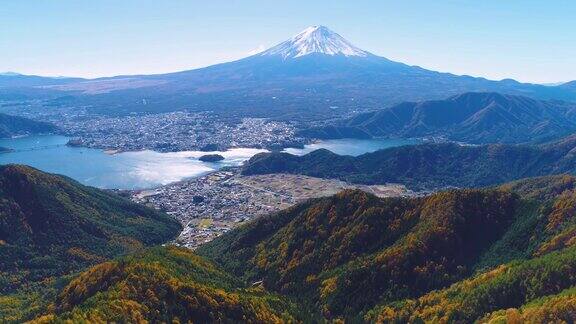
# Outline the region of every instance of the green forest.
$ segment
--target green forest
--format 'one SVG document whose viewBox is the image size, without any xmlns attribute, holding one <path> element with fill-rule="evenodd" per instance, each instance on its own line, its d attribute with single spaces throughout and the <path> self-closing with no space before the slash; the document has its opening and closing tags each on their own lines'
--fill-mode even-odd
<svg viewBox="0 0 576 324">
<path fill-rule="evenodd" d="M 414 198 L 380 198 L 359 190 L 347 190 L 330 197 L 313 199 L 276 213 L 261 217 L 235 229 L 194 251 L 163 244 L 173 239 L 181 227 L 166 215 L 131 203 L 113 194 L 84 186 L 64 177 L 46 174 L 28 167 L 6 166 L 0 170 L 1 217 L 0 230 L 2 264 L 1 273 L 0 318 L 7 323 L 123 322 L 268 323 L 372 322 L 385 323 L 472 323 L 570 322 L 576 309 L 576 191 L 576 177 L 562 175 L 527 179 L 483 189 L 448 190 Z"/>
<path fill-rule="evenodd" d="M 426 143 L 418 145 L 409 145 L 381 150 L 357 156 L 348 156 L 338 155 L 326 149 L 320 149 L 302 156 L 297 156 L 282 152 L 262 153 L 252 157 L 244 167 L 242 172 L 246 175 L 281 173 L 301 174 L 315 177 L 340 179 L 348 182 L 366 184 L 401 183 L 415 190 L 435 190 L 452 187 L 464 188 L 492 186 L 523 178 L 567 173 L 574 174 L 576 162 L 572 150 L 576 142 L 576 136 L 570 136 L 560 140 L 538 145 L 493 144 L 487 145 L 463 145 L 456 143 Z"/>
</svg>

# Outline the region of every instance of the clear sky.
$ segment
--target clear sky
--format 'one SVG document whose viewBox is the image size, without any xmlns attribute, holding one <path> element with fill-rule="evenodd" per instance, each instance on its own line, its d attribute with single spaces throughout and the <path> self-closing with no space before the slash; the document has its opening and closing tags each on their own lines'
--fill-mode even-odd
<svg viewBox="0 0 576 324">
<path fill-rule="evenodd" d="M 576 79 L 576 0 L 400 0 L 326 1 L 212 0 L 0 0 L 0 70 L 40 75 L 97 77 L 124 74 L 144 74 L 170 72 L 200 67 L 244 57 L 256 49 L 271 46 L 290 37 L 310 25 L 326 25 L 359 47 L 390 59 L 435 70 L 497 79 L 510 78 L 530 82 L 556 82 Z"/>
</svg>

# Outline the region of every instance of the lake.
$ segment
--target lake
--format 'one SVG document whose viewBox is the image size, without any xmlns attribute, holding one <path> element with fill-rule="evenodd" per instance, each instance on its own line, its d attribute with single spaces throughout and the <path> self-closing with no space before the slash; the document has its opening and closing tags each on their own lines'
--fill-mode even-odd
<svg viewBox="0 0 576 324">
<path fill-rule="evenodd" d="M 356 156 L 367 153 L 376 151 L 382 149 L 406 145 L 413 145 L 421 143 L 422 141 L 415 139 L 339 139 L 335 140 L 325 140 L 307 145 L 305 145 L 303 149 L 292 148 L 288 148 L 283 151 L 297 155 L 303 155 L 322 148 L 327 149 L 339 155 L 347 155 Z"/>
<path fill-rule="evenodd" d="M 0 139 L 0 147 L 12 148 L 14 152 L 0 154 L 0 164 L 16 163 L 29 165 L 43 171 L 65 175 L 87 185 L 103 188 L 136 189 L 149 188 L 167 184 L 187 178 L 199 176 L 226 166 L 237 166 L 252 156 L 266 150 L 250 149 L 234 149 L 224 152 L 215 152 L 225 157 L 223 161 L 216 163 L 199 162 L 198 157 L 209 153 L 196 151 L 169 153 L 160 153 L 152 151 L 126 152 L 110 155 L 98 149 L 65 146 L 69 139 L 62 136 L 31 136 L 27 137 L 8 139 Z"/>
<path fill-rule="evenodd" d="M 151 151 L 127 152 L 115 154 L 108 154 L 101 150 L 88 148 L 65 146 L 69 138 L 62 136 L 49 135 L 45 136 L 35 136 L 7 139 L 0 139 L 0 147 L 12 148 L 13 152 L 0 154 L 0 164 L 16 163 L 29 165 L 43 171 L 65 175 L 87 185 L 110 189 L 142 189 L 155 187 L 193 177 L 197 177 L 216 170 L 226 166 L 238 166 L 254 155 L 266 150 L 241 148 L 231 149 L 224 152 L 208 152 L 192 151 L 168 153 L 162 153 Z M 294 154 L 301 155 L 320 148 L 326 148 L 338 154 L 357 155 L 390 147 L 413 144 L 418 142 L 409 140 L 357 140 L 347 139 L 345 140 L 329 140 L 307 145 L 302 149 L 286 149 L 285 151 Z M 223 161 L 215 163 L 203 162 L 197 160 L 201 155 L 216 153 L 226 157 Z"/>
</svg>

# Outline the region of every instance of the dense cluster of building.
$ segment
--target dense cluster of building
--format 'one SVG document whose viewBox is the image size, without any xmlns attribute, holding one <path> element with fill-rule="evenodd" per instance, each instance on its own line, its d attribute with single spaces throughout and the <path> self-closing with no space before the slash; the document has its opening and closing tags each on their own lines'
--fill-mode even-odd
<svg viewBox="0 0 576 324">
<path fill-rule="evenodd" d="M 180 221 L 185 228 L 175 243 L 193 248 L 229 230 L 235 226 L 258 215 L 266 214 L 292 204 L 293 200 L 277 195 L 263 195 L 255 189 L 241 184 L 237 180 L 238 169 L 230 169 L 220 171 L 198 178 L 171 184 L 157 189 L 135 192 L 132 196 L 133 200 L 164 211 Z"/>
<path fill-rule="evenodd" d="M 268 149 L 281 148 L 291 146 L 302 146 L 307 140 L 297 137 L 295 127 L 285 122 L 275 121 L 258 118 L 248 118 L 224 120 L 209 113 L 171 112 L 167 113 L 138 116 L 106 117 L 102 116 L 79 120 L 75 119 L 62 120 L 58 122 L 58 126 L 69 136 L 73 138 L 69 144 L 104 149 L 122 151 L 134 151 L 148 149 L 163 152 L 198 150 L 214 151 L 237 147 L 264 148 Z"/>
<path fill-rule="evenodd" d="M 171 184 L 151 190 L 135 191 L 131 193 L 132 200 L 163 211 L 182 222 L 184 229 L 174 243 L 191 248 L 195 248 L 201 244 L 209 241 L 240 224 L 253 218 L 280 210 L 310 198 L 331 195 L 343 190 L 352 188 L 361 189 L 382 197 L 389 196 L 412 195 L 404 186 L 392 184 L 379 186 L 352 185 L 342 181 L 330 179 L 323 179 L 299 175 L 277 174 L 249 176 L 241 176 L 238 168 L 227 168 L 201 177 Z"/>
</svg>

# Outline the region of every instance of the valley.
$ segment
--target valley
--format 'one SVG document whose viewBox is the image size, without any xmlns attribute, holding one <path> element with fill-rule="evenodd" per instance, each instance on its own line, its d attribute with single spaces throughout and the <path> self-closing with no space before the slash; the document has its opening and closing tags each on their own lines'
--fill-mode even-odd
<svg viewBox="0 0 576 324">
<path fill-rule="evenodd" d="M 236 227 L 262 216 L 282 210 L 309 199 L 333 195 L 345 189 L 360 189 L 380 197 L 416 196 L 416 194 L 397 184 L 375 185 L 371 186 L 350 184 L 342 181 L 287 174 L 276 174 L 252 176 L 241 176 L 239 168 L 231 168 L 194 179 L 179 182 L 151 190 L 137 191 L 128 193 L 133 201 L 165 212 L 179 221 L 183 226 L 183 231 L 173 243 L 190 248 L 195 248 L 227 232 Z"/>
</svg>

